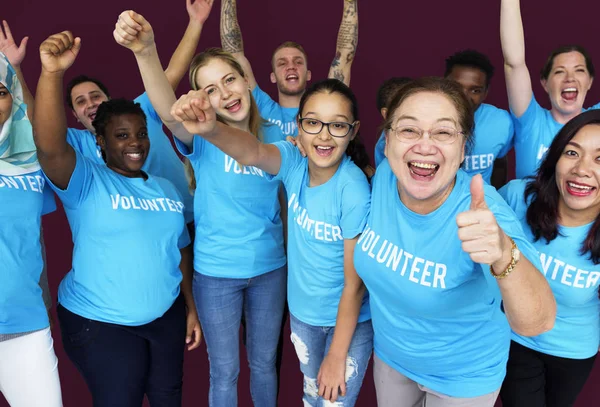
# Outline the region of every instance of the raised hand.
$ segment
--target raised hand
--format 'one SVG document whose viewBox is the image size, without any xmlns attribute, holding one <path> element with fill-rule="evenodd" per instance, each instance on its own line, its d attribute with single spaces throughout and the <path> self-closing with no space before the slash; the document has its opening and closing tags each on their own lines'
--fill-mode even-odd
<svg viewBox="0 0 600 407">
<path fill-rule="evenodd" d="M 472 260 L 477 263 L 493 265 L 497 263 L 502 263 L 507 237 L 497 223 L 494 214 L 489 209 L 485 201 L 483 179 L 479 173 L 472 178 L 470 187 L 471 197 L 470 209 L 457 215 L 456 219 L 458 227 L 458 235 L 462 243 L 462 247 L 465 252 L 469 254 Z M 508 262 L 505 264 L 499 265 L 498 269 L 506 266 Z"/>
<path fill-rule="evenodd" d="M 204 90 L 192 91 L 178 99 L 172 107 L 170 112 L 173 118 L 182 124 L 187 131 L 191 134 L 206 135 L 210 135 L 217 125 L 217 119 L 216 114 L 210 103 L 208 96 Z"/>
<path fill-rule="evenodd" d="M 18 68 L 22 62 L 25 57 L 26 53 L 26 48 L 29 37 L 24 37 L 18 47 L 13 38 L 11 31 L 7 22 L 4 20 L 2 21 L 3 29 L 4 30 L 0 29 L 0 52 L 4 53 L 10 63 L 13 67 Z"/>
<path fill-rule="evenodd" d="M 39 49 L 42 66 L 42 70 L 49 73 L 57 73 L 66 71 L 74 62 L 81 48 L 81 39 L 78 37 L 74 37 L 70 31 L 65 31 L 55 34 L 49 37 L 41 44 Z"/>
<path fill-rule="evenodd" d="M 148 21 L 141 15 L 131 10 L 127 10 L 120 14 L 117 21 L 113 32 L 113 36 L 117 43 L 137 54 L 154 47 L 154 35 L 152 27 Z"/>
<path fill-rule="evenodd" d="M 186 8 L 189 15 L 190 19 L 199 23 L 204 24 L 208 17 L 211 11 L 214 1 L 215 0 L 186 0 Z"/>
</svg>

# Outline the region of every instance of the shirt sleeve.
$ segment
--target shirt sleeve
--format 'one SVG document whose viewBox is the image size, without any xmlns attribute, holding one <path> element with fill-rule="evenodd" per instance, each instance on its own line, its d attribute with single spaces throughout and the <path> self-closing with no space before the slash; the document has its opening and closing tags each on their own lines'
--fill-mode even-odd
<svg viewBox="0 0 600 407">
<path fill-rule="evenodd" d="M 281 156 L 281 163 L 279 173 L 274 175 L 270 174 L 266 174 L 267 179 L 270 179 L 282 181 L 284 185 L 289 185 L 289 181 L 290 175 L 294 173 L 296 168 L 298 168 L 306 158 L 302 157 L 297 147 L 291 143 L 286 141 L 280 141 L 272 144 L 279 149 Z"/>
<path fill-rule="evenodd" d="M 490 202 L 490 210 L 493 212 L 498 224 L 505 234 L 512 238 L 515 242 L 520 251 L 532 264 L 537 270 L 542 270 L 538 253 L 534 246 L 529 241 L 525 235 L 517 215 L 507 203 L 502 198 L 497 192 L 491 189 L 486 189 L 486 202 Z"/>
<path fill-rule="evenodd" d="M 190 245 L 191 244 L 191 240 L 187 227 L 187 225 L 184 225 L 183 230 L 178 240 L 178 249 L 182 249 Z"/>
<path fill-rule="evenodd" d="M 276 104 L 274 100 L 257 85 L 252 91 L 252 94 L 257 104 L 259 111 L 263 117 L 267 116 L 266 112 L 270 112 Z"/>
<path fill-rule="evenodd" d="M 76 165 L 68 184 L 67 188 L 63 190 L 55 185 L 46 177 L 48 179 L 48 183 L 62 202 L 65 207 L 72 209 L 76 208 L 85 200 L 94 181 L 95 176 L 95 172 L 94 168 L 96 165 L 84 157 L 78 152 L 76 152 Z"/>
<path fill-rule="evenodd" d="M 175 137 L 175 144 L 179 152 L 185 157 L 186 157 L 192 161 L 200 158 L 204 149 L 204 146 L 206 142 L 203 138 L 197 135 L 194 135 L 192 145 L 192 150 L 184 143 Z"/>
<path fill-rule="evenodd" d="M 381 133 L 381 134 L 375 146 L 374 157 L 375 155 L 375 164 L 377 168 L 380 164 L 385 158 L 385 153 L 384 153 L 386 141 L 385 140 L 385 133 Z"/>
<path fill-rule="evenodd" d="M 499 153 L 497 158 L 502 158 L 514 147 L 515 129 L 513 119 L 509 113 L 503 110 L 502 109 L 503 119 L 503 124 L 506 128 L 506 142 L 502 149 Z"/>
<path fill-rule="evenodd" d="M 533 94 L 530 103 L 523 116 L 517 117 L 511 109 L 511 114 L 514 119 L 515 127 L 515 143 L 518 142 L 522 143 L 530 137 L 532 133 L 531 129 L 540 124 L 538 123 L 540 117 L 544 116 L 544 109 L 537 102 Z"/>
<path fill-rule="evenodd" d="M 44 186 L 43 193 L 43 198 L 42 215 L 45 215 L 53 212 L 56 211 L 56 204 L 55 200 L 54 195 L 51 188 L 46 186 Z"/>
<path fill-rule="evenodd" d="M 146 115 L 146 119 L 161 123 L 162 124 L 160 117 L 152 105 L 146 92 L 145 92 L 133 101 L 140 104 L 140 106 Z"/>
<path fill-rule="evenodd" d="M 359 235 L 365 228 L 370 207 L 370 186 L 365 176 L 361 172 L 344 185 L 341 192 L 341 212 L 340 225 L 342 232 L 343 239 L 352 239 Z"/>
</svg>

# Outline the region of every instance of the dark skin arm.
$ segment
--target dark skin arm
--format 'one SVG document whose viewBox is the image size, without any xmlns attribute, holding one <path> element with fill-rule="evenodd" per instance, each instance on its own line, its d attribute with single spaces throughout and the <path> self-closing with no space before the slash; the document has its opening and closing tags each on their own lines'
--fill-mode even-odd
<svg viewBox="0 0 600 407">
<path fill-rule="evenodd" d="M 499 189 L 506 184 L 508 176 L 508 160 L 506 156 L 505 157 L 499 158 L 495 160 L 494 165 L 493 171 L 491 179 L 491 184 L 497 189 Z"/>
</svg>

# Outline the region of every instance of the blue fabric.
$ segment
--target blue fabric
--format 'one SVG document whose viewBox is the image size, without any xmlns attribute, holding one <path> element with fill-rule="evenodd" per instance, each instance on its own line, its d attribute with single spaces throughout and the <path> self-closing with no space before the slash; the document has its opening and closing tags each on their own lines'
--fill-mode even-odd
<svg viewBox="0 0 600 407">
<path fill-rule="evenodd" d="M 182 154 L 189 158 L 195 173 L 196 185 L 199 192 L 194 195 L 194 218 L 196 231 L 194 247 L 194 270 L 208 276 L 228 278 L 250 278 L 266 273 L 283 266 L 286 262 L 283 244 L 283 232 L 278 195 L 280 183 L 269 181 L 263 171 L 252 167 L 242 167 L 233 159 L 199 136 L 194 136 L 192 150 L 176 139 L 176 146 Z"/>
<path fill-rule="evenodd" d="M 385 159 L 378 169 L 374 178 L 370 213 L 367 226 L 360 237 L 355 250 L 355 266 L 369 291 L 373 325 L 375 334 L 374 347 L 376 355 L 387 364 L 405 376 L 435 391 L 454 397 L 476 397 L 498 390 L 504 378 L 510 340 L 510 327 L 500 308 L 500 292 L 496 282 L 489 272 L 489 266 L 474 263 L 462 249 L 455 217 L 470 208 L 470 177 L 462 170 L 458 171 L 454 188 L 446 200 L 438 209 L 427 215 L 419 215 L 409 210 L 401 201 L 398 194 L 397 179 Z M 523 255 L 538 267 L 539 259 L 535 250 L 525 237 L 514 213 L 491 185 L 484 185 L 486 202 L 504 232 L 515 240 Z"/>
<path fill-rule="evenodd" d="M 386 144 L 385 137 L 385 132 L 382 132 L 375 146 L 374 154 L 376 167 L 380 165 L 380 164 L 385 158 L 385 142 Z"/>
<path fill-rule="evenodd" d="M 297 148 L 287 141 L 275 143 L 281 154 L 281 164 L 280 171 L 274 178 L 282 181 L 287 192 L 288 202 L 288 296 L 289 311 L 302 322 L 315 326 L 335 326 L 339 304 L 344 286 L 344 240 L 354 238 L 359 235 L 364 227 L 369 208 L 370 194 L 370 187 L 363 172 L 347 156 L 343 157 L 338 169 L 334 176 L 324 184 L 309 188 L 308 159 L 301 156 Z M 368 295 L 364 296 L 358 322 L 367 321 L 370 317 Z"/>
<path fill-rule="evenodd" d="M 181 258 L 180 249 L 189 245 L 190 241 L 183 214 L 184 205 L 178 192 L 168 180 L 150 175 L 148 179 L 124 177 L 102 164 L 94 163 L 77 152 L 76 165 L 67 188 L 63 190 L 50 183 L 62 202 L 71 228 L 74 244 L 72 267 L 59 286 L 58 299 L 65 308 L 81 316 L 98 321 L 124 325 L 137 326 L 147 324 L 164 314 L 171 306 L 177 297 L 182 276 L 179 266 Z"/>
<path fill-rule="evenodd" d="M 324 399 L 315 394 L 313 389 L 318 389 L 317 378 L 323 360 L 329 351 L 335 331 L 335 327 L 316 327 L 304 323 L 291 314 L 290 319 L 291 339 L 295 347 L 300 364 L 300 368 L 304 376 L 304 389 L 303 400 L 304 406 L 319 407 L 328 405 Z M 339 407 L 353 407 L 358 397 L 373 349 L 373 329 L 370 319 L 357 324 L 348 350 L 346 362 L 346 396 L 339 395 L 334 406 Z"/>
<path fill-rule="evenodd" d="M 600 346 L 600 301 L 598 294 L 600 279 L 600 265 L 594 264 L 589 257 L 589 254 L 581 255 L 580 250 L 592 224 L 576 227 L 559 227 L 559 235 L 549 243 L 543 238 L 536 242 L 526 219 L 528 204 L 524 200 L 526 180 L 513 180 L 499 191 L 518 216 L 527 237 L 539 253 L 543 272 L 554 294 L 557 304 L 557 313 L 553 330 L 534 337 L 524 337 L 513 333 L 513 340 L 531 349 L 554 356 L 573 359 L 586 359 L 596 355 Z"/>
<path fill-rule="evenodd" d="M 147 125 L 150 142 L 150 150 L 142 170 L 151 175 L 167 179 L 173 183 L 183 198 L 186 210 L 185 217 L 187 223 L 192 222 L 193 218 L 193 198 L 189 191 L 182 161 L 177 155 L 168 137 L 164 132 L 162 122 L 145 92 L 133 101 L 139 103 L 146 116 Z M 87 130 L 69 128 L 67 134 L 67 142 L 78 152 L 95 163 L 104 164 L 100 148 L 96 142 L 96 136 Z"/>
<path fill-rule="evenodd" d="M 277 375 L 275 363 L 285 302 L 286 278 L 285 266 L 254 278 L 246 279 L 232 279 L 206 276 L 195 272 L 193 287 L 195 300 L 210 360 L 210 372 L 209 405 L 217 407 L 237 406 L 237 382 L 240 366 L 240 323 L 243 313 L 246 326 L 246 339 L 245 343 L 250 371 L 250 389 L 254 406 L 276 407 L 277 401 Z"/>
<path fill-rule="evenodd" d="M 486 183 L 491 183 L 491 179 L 495 160 L 504 157 L 510 150 L 513 146 L 514 136 L 514 128 L 512 118 L 508 112 L 488 104 L 482 104 L 475 113 L 475 121 L 474 146 L 470 155 L 466 155 L 462 168 L 471 176 L 480 173 Z"/>
<path fill-rule="evenodd" d="M 42 250 L 40 242 L 41 216 L 54 211 L 56 207 L 51 189 L 47 187 L 45 179 L 40 171 L 24 175 L 11 176 L 0 174 L 0 264 L 0 335 L 33 331 L 49 327 L 48 319 L 39 282 L 43 267 Z"/>
<path fill-rule="evenodd" d="M 253 89 L 252 94 L 257 104 L 261 117 L 269 122 L 263 129 L 265 139 L 271 140 L 270 142 L 285 140 L 286 136 L 296 136 L 298 132 L 297 125 L 297 120 L 298 108 L 286 108 L 282 107 L 276 102 L 266 93 L 257 86 Z"/>
<path fill-rule="evenodd" d="M 36 146 L 34 142 L 31 124 L 27 115 L 27 105 L 25 104 L 22 86 L 18 79 L 15 71 L 4 54 L 0 52 L 0 83 L 5 86 L 12 98 L 12 106 L 10 115 L 7 119 L 0 127 L 0 174 L 7 175 L 20 175 L 33 173 L 41 169 L 37 160 Z"/>
<path fill-rule="evenodd" d="M 545 109 L 540 106 L 533 95 L 531 101 L 526 111 L 521 117 L 517 117 L 511 112 L 515 121 L 515 143 L 516 165 L 516 178 L 523 178 L 535 174 L 546 152 L 549 148 L 554 138 L 564 125 L 557 122 L 553 117 L 550 110 Z M 600 103 L 583 110 L 584 111 L 600 108 Z"/>
</svg>

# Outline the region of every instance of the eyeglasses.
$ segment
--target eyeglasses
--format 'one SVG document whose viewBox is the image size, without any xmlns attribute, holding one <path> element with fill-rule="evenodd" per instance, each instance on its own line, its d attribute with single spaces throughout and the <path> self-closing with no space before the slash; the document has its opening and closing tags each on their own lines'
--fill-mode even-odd
<svg viewBox="0 0 600 407">
<path fill-rule="evenodd" d="M 464 132 L 448 127 L 438 127 L 426 131 L 416 126 L 408 125 L 401 125 L 396 128 L 390 130 L 400 142 L 413 143 L 419 140 L 428 132 L 430 139 L 439 144 L 451 144 L 456 141 L 459 135 L 464 135 Z"/>
<path fill-rule="evenodd" d="M 300 118 L 299 120 L 300 126 L 302 130 L 309 134 L 319 134 L 325 125 L 327 127 L 328 131 L 331 136 L 339 138 L 343 138 L 349 134 L 355 126 L 356 122 L 352 123 L 340 122 L 324 122 L 317 119 L 311 118 Z"/>
</svg>

